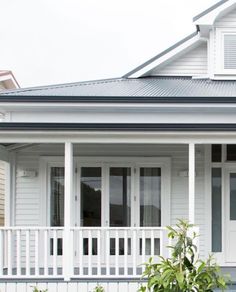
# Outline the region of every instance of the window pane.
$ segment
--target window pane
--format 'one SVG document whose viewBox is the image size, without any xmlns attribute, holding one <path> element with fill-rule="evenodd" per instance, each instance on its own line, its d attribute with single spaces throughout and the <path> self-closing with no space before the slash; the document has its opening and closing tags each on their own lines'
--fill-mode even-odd
<svg viewBox="0 0 236 292">
<path fill-rule="evenodd" d="M 51 179 L 50 177 L 51 183 L 51 187 L 50 208 L 51 210 L 50 215 L 50 222 L 51 226 L 64 226 L 64 167 L 51 167 Z"/>
<path fill-rule="evenodd" d="M 212 252 L 221 252 L 222 250 L 222 187 L 221 176 L 222 176 L 221 172 L 221 168 L 213 168 L 212 171 Z"/>
<path fill-rule="evenodd" d="M 231 173 L 230 176 L 230 220 L 236 220 L 236 173 Z"/>
<path fill-rule="evenodd" d="M 110 185 L 109 189 L 110 197 L 110 226 L 114 227 L 115 226 L 130 226 L 131 214 L 131 168 L 115 168 L 110 168 Z"/>
<path fill-rule="evenodd" d="M 161 168 L 140 168 L 140 226 L 161 226 Z"/>
<path fill-rule="evenodd" d="M 101 226 L 101 167 L 82 167 L 81 170 L 81 226 Z"/>
<path fill-rule="evenodd" d="M 220 145 L 212 145 L 212 162 L 221 162 L 222 152 L 222 146 Z"/>
<path fill-rule="evenodd" d="M 227 145 L 227 161 L 236 161 L 236 145 Z"/>
</svg>

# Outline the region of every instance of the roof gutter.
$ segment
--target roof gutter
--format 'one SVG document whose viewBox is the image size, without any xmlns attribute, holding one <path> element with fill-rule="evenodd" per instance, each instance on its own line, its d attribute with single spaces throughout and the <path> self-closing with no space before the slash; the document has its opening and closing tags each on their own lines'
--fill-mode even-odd
<svg viewBox="0 0 236 292">
<path fill-rule="evenodd" d="M 151 97 L 143 96 L 30 96 L 0 95 L 0 104 L 19 103 L 28 103 L 32 104 L 45 103 L 64 103 L 68 104 L 73 103 L 126 103 L 136 104 L 139 103 L 143 104 L 154 103 L 168 103 L 166 104 L 176 103 L 180 104 L 183 103 L 192 104 L 201 103 L 208 104 L 206 103 L 215 104 L 219 104 L 236 103 L 236 97 L 232 96 L 187 96 L 149 96 Z"/>
<path fill-rule="evenodd" d="M 191 132 L 200 131 L 224 131 L 228 132 L 232 131 L 236 131 L 236 124 L 161 124 L 139 123 L 119 123 L 109 124 L 101 123 L 97 124 L 91 123 L 0 123 L 0 131 L 54 131 L 52 132 L 59 131 L 156 131 L 154 132 L 183 131 Z"/>
</svg>

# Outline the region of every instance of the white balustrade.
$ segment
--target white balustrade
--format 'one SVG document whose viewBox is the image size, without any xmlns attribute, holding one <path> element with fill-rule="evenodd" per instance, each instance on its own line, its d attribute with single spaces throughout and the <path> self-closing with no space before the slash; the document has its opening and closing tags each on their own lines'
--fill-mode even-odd
<svg viewBox="0 0 236 292">
<path fill-rule="evenodd" d="M 151 256 L 155 262 L 159 261 L 159 254 L 165 257 L 169 256 L 167 230 L 161 227 L 142 227 L 138 228 L 134 227 L 127 228 L 87 227 L 70 227 L 70 234 L 71 241 L 68 246 L 71 250 L 72 260 L 69 258 L 67 267 L 70 267 L 70 278 L 139 278 L 144 270 L 143 265 Z M 63 227 L 8 227 L 4 228 L 0 228 L 0 274 L 1 278 L 64 278 L 63 247 L 67 246 L 63 241 L 64 231 Z M 198 232 L 197 227 L 194 231 Z"/>
</svg>

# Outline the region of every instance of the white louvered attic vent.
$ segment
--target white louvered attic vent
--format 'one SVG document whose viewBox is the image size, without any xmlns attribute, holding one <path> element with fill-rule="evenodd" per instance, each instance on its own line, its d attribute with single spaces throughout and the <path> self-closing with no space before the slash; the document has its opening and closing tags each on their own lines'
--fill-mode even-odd
<svg viewBox="0 0 236 292">
<path fill-rule="evenodd" d="M 236 70 L 236 34 L 227 34 L 225 35 L 224 36 L 224 69 Z"/>
</svg>

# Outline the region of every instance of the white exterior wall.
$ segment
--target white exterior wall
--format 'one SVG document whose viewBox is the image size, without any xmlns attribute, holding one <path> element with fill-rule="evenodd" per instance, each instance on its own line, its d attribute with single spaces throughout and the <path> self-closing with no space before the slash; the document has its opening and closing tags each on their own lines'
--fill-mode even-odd
<svg viewBox="0 0 236 292">
<path fill-rule="evenodd" d="M 151 71 L 149 75 L 152 76 L 160 75 L 179 76 L 194 76 L 205 75 L 208 73 L 207 56 L 207 43 L 202 43 L 202 44 L 188 52 L 176 58 L 175 56 L 174 61 L 170 59 L 167 64 L 165 64 L 158 66 Z"/>
<path fill-rule="evenodd" d="M 224 27 L 236 27 L 236 9 L 233 10 L 220 18 L 216 20 L 215 25 L 215 26 Z"/>
<path fill-rule="evenodd" d="M 188 145 L 121 145 L 117 146 L 107 145 L 94 146 L 90 145 L 80 145 L 75 147 L 75 156 L 79 155 L 84 156 L 140 156 L 171 157 L 171 225 L 175 224 L 177 218 L 188 219 L 188 177 L 179 177 L 179 172 L 188 169 Z M 40 218 L 40 176 L 33 178 L 26 178 L 17 176 L 16 183 L 16 196 L 15 219 L 15 225 L 19 226 L 26 225 L 41 225 Z M 196 159 L 196 167 L 197 171 L 196 184 L 196 224 L 200 226 L 200 251 L 203 256 L 205 253 L 205 243 L 204 239 L 205 233 L 205 213 L 204 174 L 204 146 L 197 146 L 197 153 L 199 149 L 201 152 Z M 17 153 L 17 170 L 25 169 L 30 170 L 35 170 L 39 173 L 39 162 L 40 156 L 58 155 L 63 156 L 63 145 L 52 145 L 34 146 Z M 43 215 L 44 219 L 46 214 Z"/>
<path fill-rule="evenodd" d="M 4 205 L 5 189 L 5 169 L 4 162 L 0 161 L 0 226 L 4 226 Z"/>
</svg>

